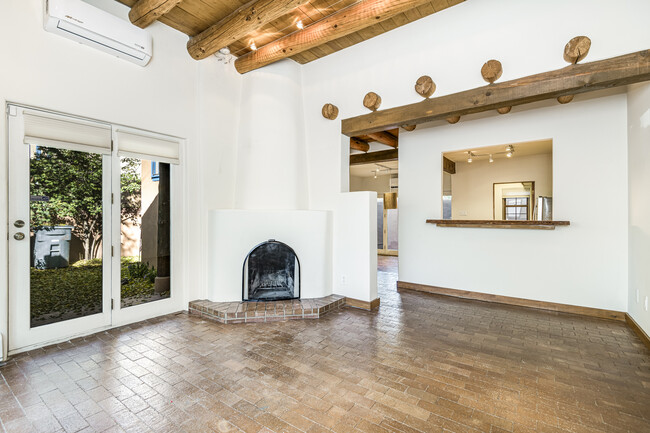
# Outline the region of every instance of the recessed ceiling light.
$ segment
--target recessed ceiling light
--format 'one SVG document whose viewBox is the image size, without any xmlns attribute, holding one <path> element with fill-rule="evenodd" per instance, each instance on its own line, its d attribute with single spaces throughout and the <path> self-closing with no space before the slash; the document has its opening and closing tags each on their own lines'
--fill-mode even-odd
<svg viewBox="0 0 650 433">
<path fill-rule="evenodd" d="M 304 24 L 303 24 L 302 20 L 298 20 L 296 24 L 297 28 L 302 30 L 304 28 Z"/>
<path fill-rule="evenodd" d="M 257 46 L 256 46 L 255 42 L 253 42 L 250 44 L 250 48 L 252 51 L 256 51 L 257 50 Z"/>
<path fill-rule="evenodd" d="M 224 55 L 229 55 L 231 53 L 229 48 L 228 47 L 224 47 L 220 49 L 219 52 Z"/>
</svg>

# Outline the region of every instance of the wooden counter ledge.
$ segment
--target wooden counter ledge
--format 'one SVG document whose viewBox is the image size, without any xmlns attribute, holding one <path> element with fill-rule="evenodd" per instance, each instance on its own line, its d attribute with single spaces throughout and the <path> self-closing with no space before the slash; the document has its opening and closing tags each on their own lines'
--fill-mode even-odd
<svg viewBox="0 0 650 433">
<path fill-rule="evenodd" d="M 554 230 L 556 226 L 566 226 L 570 225 L 570 221 L 516 221 L 494 220 L 450 220 L 430 219 L 425 222 L 429 224 L 434 224 L 440 227 L 482 228 L 516 229 Z"/>
</svg>

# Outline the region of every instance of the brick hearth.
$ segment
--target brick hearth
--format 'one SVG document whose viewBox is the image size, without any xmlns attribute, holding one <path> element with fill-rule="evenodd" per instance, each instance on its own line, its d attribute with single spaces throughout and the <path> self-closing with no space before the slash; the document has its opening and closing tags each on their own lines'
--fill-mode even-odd
<svg viewBox="0 0 650 433">
<path fill-rule="evenodd" d="M 344 306 L 347 298 L 339 295 L 331 295 L 323 298 L 262 302 L 214 302 L 207 300 L 197 300 L 189 303 L 189 313 L 210 320 L 226 324 L 281 321 L 299 319 L 317 319 L 328 312 Z"/>
</svg>

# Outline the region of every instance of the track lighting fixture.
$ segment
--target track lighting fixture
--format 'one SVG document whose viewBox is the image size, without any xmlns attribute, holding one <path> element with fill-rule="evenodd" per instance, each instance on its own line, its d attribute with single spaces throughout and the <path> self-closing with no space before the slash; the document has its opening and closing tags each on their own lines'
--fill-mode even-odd
<svg viewBox="0 0 650 433">
<path fill-rule="evenodd" d="M 298 20 L 296 24 L 296 27 L 301 30 L 304 28 L 304 24 L 303 24 L 302 20 Z"/>
<path fill-rule="evenodd" d="M 256 51 L 257 49 L 255 42 L 254 41 L 250 44 L 250 48 L 252 51 Z"/>
<path fill-rule="evenodd" d="M 487 157 L 490 164 L 494 162 L 494 156 L 499 155 L 505 155 L 509 158 L 512 157 L 515 151 L 514 146 L 508 144 L 505 151 L 491 153 L 487 153 L 483 154 L 475 153 L 472 151 L 466 151 L 467 155 L 467 162 L 472 163 L 475 158 L 480 158 Z"/>
</svg>

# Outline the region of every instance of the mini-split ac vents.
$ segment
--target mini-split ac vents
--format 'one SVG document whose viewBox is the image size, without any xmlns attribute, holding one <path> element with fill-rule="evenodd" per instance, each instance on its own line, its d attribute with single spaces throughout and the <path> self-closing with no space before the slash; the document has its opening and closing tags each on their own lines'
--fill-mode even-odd
<svg viewBox="0 0 650 433">
<path fill-rule="evenodd" d="M 113 15 L 79 0 L 46 0 L 45 7 L 44 26 L 45 30 L 93 47 L 115 56 L 143 66 L 147 65 L 152 56 L 153 46 L 152 36 L 147 32 Z"/>
</svg>

